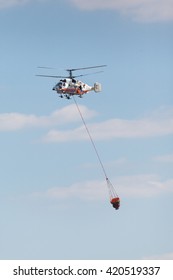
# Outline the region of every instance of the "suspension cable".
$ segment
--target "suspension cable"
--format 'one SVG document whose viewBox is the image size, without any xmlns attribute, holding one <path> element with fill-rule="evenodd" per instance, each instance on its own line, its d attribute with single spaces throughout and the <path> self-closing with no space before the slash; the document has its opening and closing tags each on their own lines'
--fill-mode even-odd
<svg viewBox="0 0 173 280">
<path fill-rule="evenodd" d="M 72 96 L 75 104 L 79 113 L 86 130 L 90 140 L 95 152 L 99 162 L 102 170 L 104 174 L 106 181 L 109 192 L 110 200 L 111 200 L 115 197 L 119 198 L 118 197 L 118 194 L 116 192 L 114 187 L 108 178 L 108 176 L 107 176 L 105 168 L 102 162 L 97 149 L 95 144 L 93 140 L 89 130 L 87 126 L 83 116 L 78 105 L 76 100 L 74 96 Z"/>
<path fill-rule="evenodd" d="M 83 123 L 86 129 L 86 130 L 91 142 L 94 149 L 99 162 L 105 177 L 107 182 L 109 181 L 108 178 L 107 173 L 106 175 L 106 171 L 100 157 L 94 142 L 87 126 L 82 114 L 78 105 L 74 96 L 72 96 L 75 103 L 78 111 L 82 120 Z"/>
<path fill-rule="evenodd" d="M 109 192 L 110 202 L 112 205 L 116 210 L 119 209 L 120 205 L 120 200 L 116 192 L 114 187 L 108 178 L 107 174 L 98 152 L 95 144 L 93 140 L 89 130 L 87 126 L 83 116 L 78 105 L 74 96 L 72 96 L 75 104 L 76 104 L 76 106 L 81 118 L 86 130 L 90 140 L 95 152 L 101 167 L 105 177 L 107 185 Z"/>
</svg>

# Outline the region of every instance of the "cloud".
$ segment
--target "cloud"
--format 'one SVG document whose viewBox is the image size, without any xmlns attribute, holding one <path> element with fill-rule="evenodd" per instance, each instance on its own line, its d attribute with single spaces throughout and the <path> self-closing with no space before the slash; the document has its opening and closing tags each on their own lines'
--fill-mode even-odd
<svg viewBox="0 0 173 280">
<path fill-rule="evenodd" d="M 35 197 L 39 197 L 51 199 L 64 200 L 77 198 L 78 199 L 93 201 L 98 200 L 102 200 L 106 198 L 107 197 L 108 198 L 107 190 L 105 187 L 105 182 L 101 181 L 87 181 L 85 182 L 78 182 L 67 187 L 57 187 L 51 188 L 47 190 L 44 192 L 39 192 L 33 193 L 34 198 Z"/>
<path fill-rule="evenodd" d="M 145 257 L 144 256 L 144 260 L 173 260 L 173 252 L 168 252 L 170 253 L 159 254 L 161 255 L 156 255 Z"/>
<path fill-rule="evenodd" d="M 28 3 L 33 2 L 33 3 L 37 1 L 38 2 L 44 2 L 48 0 L 0 0 L 0 9 L 8 8 L 12 8 L 12 7 L 24 5 Z"/>
<path fill-rule="evenodd" d="M 172 184 L 173 186 L 173 179 L 162 181 L 160 179 L 157 175 L 149 174 L 139 174 L 141 175 L 125 176 L 121 176 L 116 178 L 113 183 L 115 190 L 119 193 L 120 197 L 145 198 L 150 198 L 160 195 L 166 194 L 173 193 Z M 68 199 L 80 199 L 86 201 L 104 201 L 109 199 L 108 189 L 106 180 L 102 181 L 96 180 L 94 181 L 78 182 L 67 187 L 63 187 L 63 186 L 51 188 L 43 192 L 36 192 L 32 194 L 32 197 L 60 200 L 64 200 L 68 201 Z"/>
<path fill-rule="evenodd" d="M 88 10 L 107 9 L 114 10 L 118 12 L 123 15 L 130 16 L 133 20 L 149 22 L 158 21 L 166 21 L 173 20 L 173 0 L 106 0 L 108 1 L 102 0 L 90 0 L 86 1 L 80 0 L 69 0 L 79 8 L 83 10 Z"/>
<path fill-rule="evenodd" d="M 144 118 L 136 120 L 114 119 L 107 120 L 103 122 L 98 123 L 88 124 L 89 130 L 94 140 L 111 140 L 119 138 L 143 138 L 163 136 L 169 135 L 173 134 L 173 109 L 164 108 L 164 109 L 153 112 L 151 116 Z M 76 141 L 87 140 L 88 136 L 83 125 L 72 130 L 67 130 L 63 131 L 54 129 L 48 132 L 46 136 L 44 137 L 44 141 L 49 142 L 59 142 Z"/>
<path fill-rule="evenodd" d="M 37 116 L 32 114 L 28 115 L 19 113 L 6 113 L 0 114 L 0 131 L 13 131 L 20 130 L 25 128 L 42 127 L 47 127 L 65 124 L 68 123 L 72 123 L 78 121 L 80 121 L 80 118 L 76 109 L 75 105 L 71 104 L 71 105 L 66 106 L 61 109 L 55 111 L 49 115 L 47 116 Z M 80 105 L 80 109 L 85 118 L 88 119 L 94 117 L 96 114 L 96 112 L 92 110 L 89 110 L 86 106 Z"/>
<path fill-rule="evenodd" d="M 0 0 L 0 9 L 7 8 L 18 5 L 22 5 L 27 3 L 31 0 Z"/>
<path fill-rule="evenodd" d="M 167 155 L 158 156 L 152 159 L 155 161 L 161 163 L 172 163 L 173 161 L 173 154 L 169 154 Z"/>
<path fill-rule="evenodd" d="M 168 193 L 173 193 L 172 184 L 173 186 L 173 179 L 170 179 L 165 181 L 161 181 L 159 177 L 160 176 L 158 176 L 154 174 L 142 174 L 138 175 L 128 176 L 119 177 L 115 180 L 115 184 L 116 184 L 119 191 L 122 196 L 133 197 L 133 198 L 142 197 L 154 197 L 160 195 L 162 195 Z"/>
<path fill-rule="evenodd" d="M 9 113 L 4 113 L 0 114 L 0 132 L 5 131 L 15 131 L 28 128 L 42 128 L 44 127 L 50 129 L 43 138 L 43 142 L 59 142 L 84 141 L 89 140 L 85 127 L 83 125 L 73 128 L 68 128 L 61 130 L 58 128 L 63 125 L 69 125 L 81 121 L 80 117 L 76 109 L 75 104 L 71 104 L 53 112 L 49 115 L 38 116 L 33 114 Z M 119 138 L 145 138 L 165 136 L 173 134 L 173 107 L 169 108 L 163 108 L 155 111 L 149 116 L 139 119 L 133 119 L 131 120 L 115 118 L 96 123 L 88 123 L 87 125 L 91 135 L 94 140 L 113 140 Z M 88 120 L 97 115 L 96 111 L 90 109 L 83 105 L 80 105 L 80 110 L 85 120 Z"/>
<path fill-rule="evenodd" d="M 105 0 L 86 0 L 88 1 L 80 0 L 65 0 L 71 3 L 77 7 L 82 10 L 106 10 L 104 9 L 114 10 L 121 14 L 125 16 L 131 17 L 134 21 L 150 22 L 165 21 L 173 21 L 173 0 Z M 16 6 L 22 5 L 26 4 L 30 2 L 35 2 L 32 0 L 0 0 L 0 9 L 9 8 Z M 43 2 L 46 0 L 36 0 L 35 1 Z"/>
</svg>

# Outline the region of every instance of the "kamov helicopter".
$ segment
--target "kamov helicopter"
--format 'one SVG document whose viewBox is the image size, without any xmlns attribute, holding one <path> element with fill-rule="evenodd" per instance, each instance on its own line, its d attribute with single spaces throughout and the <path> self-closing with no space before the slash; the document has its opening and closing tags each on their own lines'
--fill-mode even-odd
<svg viewBox="0 0 173 280">
<path fill-rule="evenodd" d="M 85 94 L 91 91 L 100 92 L 101 90 L 101 84 L 97 82 L 95 82 L 93 86 L 90 86 L 85 83 L 81 81 L 76 79 L 76 77 L 81 77 L 87 75 L 94 74 L 102 72 L 102 71 L 97 72 L 88 74 L 74 75 L 73 76 L 73 71 L 90 69 L 104 67 L 107 65 L 101 65 L 97 66 L 94 66 L 81 68 L 67 69 L 66 70 L 69 74 L 68 76 L 64 76 L 44 75 L 35 75 L 37 76 L 46 77 L 57 78 L 61 78 L 57 84 L 51 89 L 57 92 L 56 93 L 62 98 L 65 97 L 69 100 L 71 96 L 76 95 L 80 97 L 81 97 Z M 38 67 L 41 68 L 50 68 L 48 67 Z"/>
</svg>

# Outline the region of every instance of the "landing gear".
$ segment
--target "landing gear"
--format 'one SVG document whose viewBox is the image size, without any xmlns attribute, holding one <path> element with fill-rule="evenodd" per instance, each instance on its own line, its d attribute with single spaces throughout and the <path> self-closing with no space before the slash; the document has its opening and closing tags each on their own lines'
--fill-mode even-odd
<svg viewBox="0 0 173 280">
<path fill-rule="evenodd" d="M 71 99 L 69 95 L 67 93 L 65 96 L 66 99 Z M 61 98 L 64 98 L 64 95 L 63 94 L 59 94 L 60 99 Z"/>
</svg>

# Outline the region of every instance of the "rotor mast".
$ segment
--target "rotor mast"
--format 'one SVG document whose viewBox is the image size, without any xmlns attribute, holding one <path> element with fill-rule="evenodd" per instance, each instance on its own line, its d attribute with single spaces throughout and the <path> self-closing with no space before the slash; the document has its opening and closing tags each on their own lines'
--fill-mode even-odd
<svg viewBox="0 0 173 280">
<path fill-rule="evenodd" d="M 69 69 L 67 70 L 69 73 L 69 78 L 72 79 L 73 77 L 72 73 L 73 69 Z"/>
</svg>

